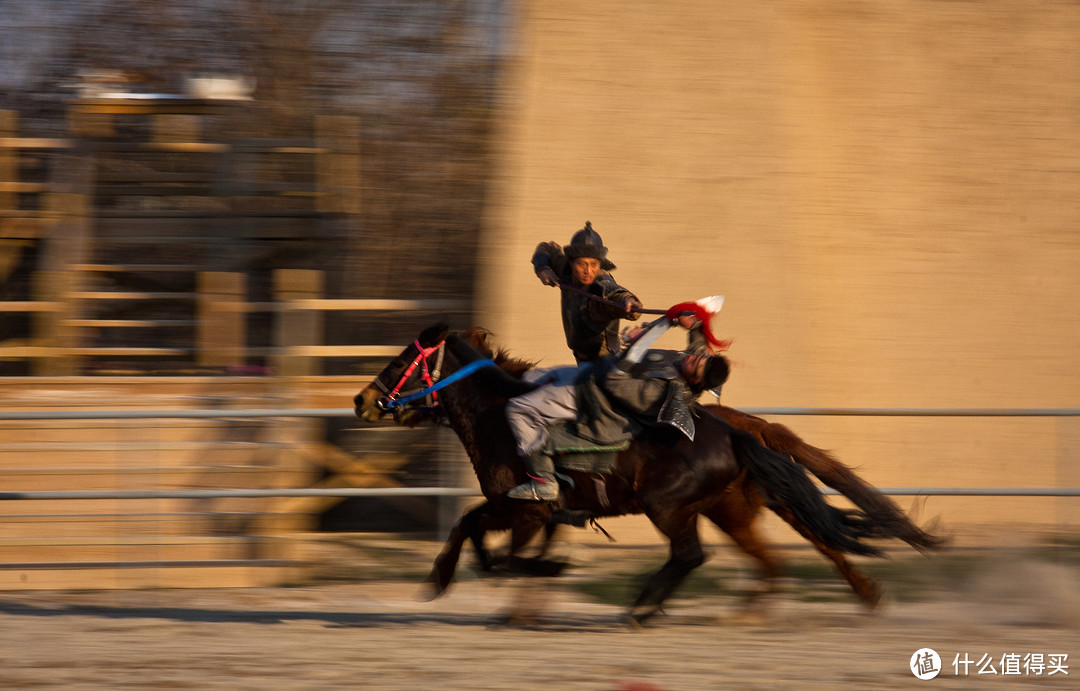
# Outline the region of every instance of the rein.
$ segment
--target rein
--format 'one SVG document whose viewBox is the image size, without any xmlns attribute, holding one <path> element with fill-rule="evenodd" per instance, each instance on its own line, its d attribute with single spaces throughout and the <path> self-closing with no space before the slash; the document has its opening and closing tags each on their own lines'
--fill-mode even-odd
<svg viewBox="0 0 1080 691">
<path fill-rule="evenodd" d="M 720 340 L 714 336 L 709 325 L 709 316 L 718 311 L 723 302 L 723 296 L 715 296 L 694 302 L 685 302 L 679 303 L 667 309 L 649 309 L 643 308 L 632 311 L 641 314 L 655 314 L 664 315 L 663 319 L 654 320 L 653 325 L 660 324 L 665 320 L 670 323 L 674 323 L 677 318 L 683 315 L 694 315 L 703 325 L 703 333 L 711 347 L 718 351 L 726 350 L 730 345 L 730 341 Z M 622 304 L 606 299 L 567 283 L 559 281 L 558 285 L 560 289 L 582 295 L 594 301 L 617 308 L 625 308 Z M 719 300 L 713 305 L 708 304 Z"/>
<path fill-rule="evenodd" d="M 588 291 L 560 281 L 557 286 L 564 291 L 573 292 L 605 305 L 617 308 L 624 308 L 625 305 L 607 299 L 594 294 Z M 650 309 L 643 308 L 632 311 L 643 314 L 651 314 L 662 315 L 667 313 L 667 310 L 661 309 Z"/>
<path fill-rule="evenodd" d="M 490 366 L 498 366 L 491 359 L 483 359 L 471 362 L 436 383 L 432 383 L 422 389 L 399 398 L 396 397 L 396 393 L 401 384 L 390 394 L 386 397 L 379 399 L 376 404 L 380 408 L 387 411 L 406 405 L 414 401 L 430 395 L 434 396 L 437 391 L 451 384 L 467 377 L 482 368 Z"/>
</svg>

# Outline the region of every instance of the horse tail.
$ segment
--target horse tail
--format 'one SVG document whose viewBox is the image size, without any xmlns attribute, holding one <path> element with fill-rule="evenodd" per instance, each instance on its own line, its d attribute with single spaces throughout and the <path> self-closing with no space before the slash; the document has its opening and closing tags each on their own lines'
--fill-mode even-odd
<svg viewBox="0 0 1080 691">
<path fill-rule="evenodd" d="M 866 515 L 868 526 L 872 526 L 873 537 L 899 539 L 919 550 L 940 548 L 944 546 L 945 540 L 926 532 L 913 523 L 894 502 L 862 479 L 830 453 L 807 443 L 790 429 L 782 424 L 766 422 L 758 431 L 765 446 L 792 459 L 805 467 L 827 486 L 839 492 L 856 506 Z"/>
<path fill-rule="evenodd" d="M 881 557 L 881 550 L 860 542 L 861 538 L 874 537 L 874 530 L 867 527 L 865 515 L 857 511 L 845 511 L 830 505 L 800 467 L 785 457 L 765 447 L 750 433 L 732 427 L 731 440 L 734 455 L 747 470 L 771 509 L 780 514 L 792 514 L 796 523 L 828 547 L 847 553 Z"/>
</svg>

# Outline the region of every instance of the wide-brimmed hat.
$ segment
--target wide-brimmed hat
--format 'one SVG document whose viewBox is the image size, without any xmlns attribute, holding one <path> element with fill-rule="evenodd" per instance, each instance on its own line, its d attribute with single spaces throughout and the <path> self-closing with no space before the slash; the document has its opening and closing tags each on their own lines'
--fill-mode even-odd
<svg viewBox="0 0 1080 691">
<path fill-rule="evenodd" d="M 572 237 L 569 245 L 564 246 L 564 253 L 569 260 L 585 257 L 599 259 L 602 269 L 608 271 L 613 270 L 617 267 L 607 258 L 608 248 L 604 246 L 602 238 L 592 227 L 590 222 L 586 220 L 584 228 L 576 232 Z"/>
</svg>

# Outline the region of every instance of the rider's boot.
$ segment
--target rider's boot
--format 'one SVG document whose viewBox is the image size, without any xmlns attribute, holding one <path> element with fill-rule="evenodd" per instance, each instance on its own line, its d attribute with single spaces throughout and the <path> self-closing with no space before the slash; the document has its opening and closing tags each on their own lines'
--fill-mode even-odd
<svg viewBox="0 0 1080 691">
<path fill-rule="evenodd" d="M 554 463 L 550 456 L 541 451 L 537 451 L 532 454 L 523 458 L 527 473 L 530 477 L 530 480 L 508 491 L 506 495 L 510 498 L 538 501 L 557 501 L 559 497 L 559 487 L 555 475 Z"/>
</svg>

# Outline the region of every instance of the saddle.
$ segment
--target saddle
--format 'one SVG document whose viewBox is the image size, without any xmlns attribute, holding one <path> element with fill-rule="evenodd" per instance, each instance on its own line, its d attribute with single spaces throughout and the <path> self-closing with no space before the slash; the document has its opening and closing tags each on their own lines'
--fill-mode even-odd
<svg viewBox="0 0 1080 691">
<path fill-rule="evenodd" d="M 617 454 L 629 447 L 631 441 L 627 440 L 611 445 L 600 445 L 575 434 L 573 424 L 562 424 L 549 427 L 549 437 L 545 451 L 552 459 L 557 469 L 602 474 L 610 473 L 614 466 Z"/>
</svg>

